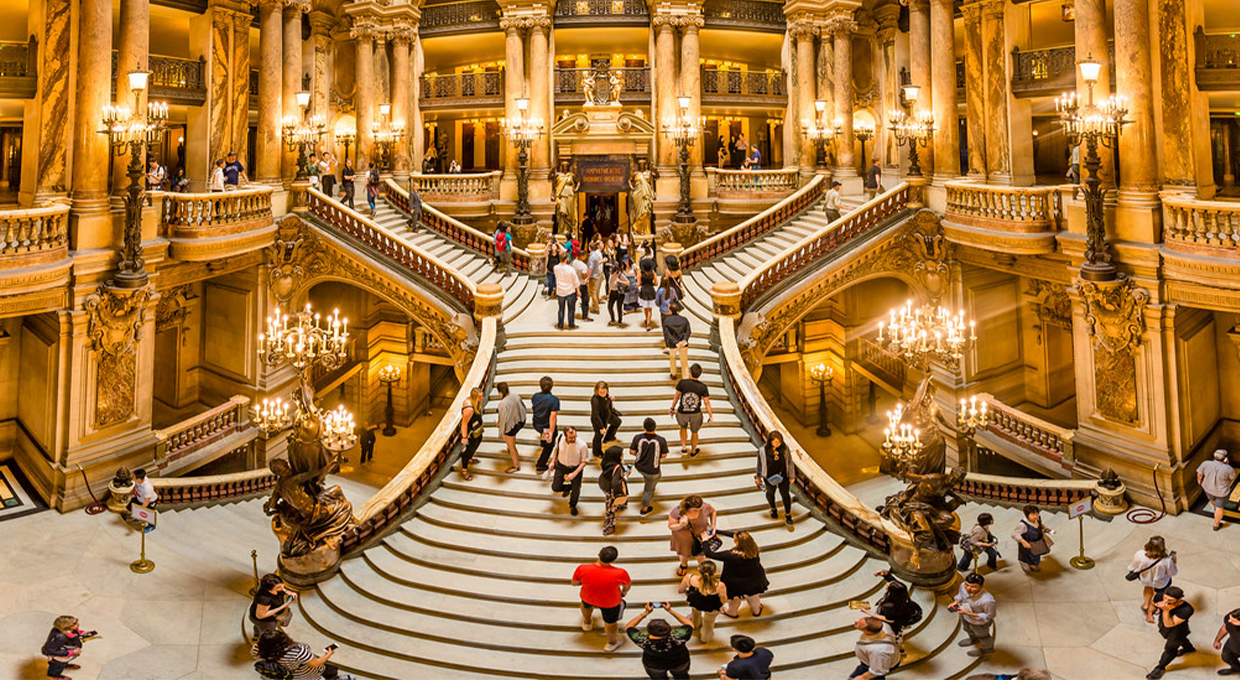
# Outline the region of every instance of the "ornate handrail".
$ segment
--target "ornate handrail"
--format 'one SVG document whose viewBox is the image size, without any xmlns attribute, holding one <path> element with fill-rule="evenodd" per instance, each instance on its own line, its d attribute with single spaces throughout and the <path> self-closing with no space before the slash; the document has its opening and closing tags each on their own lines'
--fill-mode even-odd
<svg viewBox="0 0 1240 680">
<path fill-rule="evenodd" d="M 953 489 L 961 495 L 1014 505 L 1032 504 L 1041 506 L 1062 509 L 1093 494 L 1098 485 L 1097 480 L 1036 479 L 968 473 L 963 481 Z"/>
<path fill-rule="evenodd" d="M 0 211 L 0 257 L 48 252 L 63 249 L 67 250 L 68 240 L 68 223 L 69 205 L 65 203 L 43 207 Z"/>
<path fill-rule="evenodd" d="M 825 181 L 822 175 L 816 175 L 811 181 L 793 194 L 747 220 L 723 232 L 692 246 L 681 253 L 680 260 L 683 268 L 689 268 L 703 264 L 714 258 L 725 254 L 765 234 L 799 215 L 821 198 L 825 189 Z"/>
<path fill-rule="evenodd" d="M 1168 249 L 1234 258 L 1240 255 L 1237 249 L 1240 244 L 1240 203 L 1201 200 L 1177 194 L 1163 195 L 1163 235 Z"/>
<path fill-rule="evenodd" d="M 425 201 L 480 202 L 498 200 L 502 170 L 482 173 L 426 174 L 415 173 L 410 175 L 410 181 Z"/>
<path fill-rule="evenodd" d="M 799 170 L 795 168 L 782 168 L 766 170 L 737 170 L 714 168 L 706 168 L 709 190 L 721 195 L 729 193 L 740 194 L 779 192 L 795 193 L 799 180 Z"/>
<path fill-rule="evenodd" d="M 946 219 L 960 225 L 1005 232 L 1024 233 L 1058 232 L 1062 223 L 1062 204 L 1058 186 L 1017 187 L 979 184 L 966 181 L 946 182 Z"/>
<path fill-rule="evenodd" d="M 701 65 L 701 78 L 703 99 L 711 99 L 710 95 L 718 95 L 725 99 L 732 96 L 767 97 L 783 98 L 787 95 L 785 85 L 786 73 L 780 70 L 752 71 L 745 69 L 728 69 L 710 65 Z"/>
<path fill-rule="evenodd" d="M 258 493 L 271 488 L 278 479 L 267 467 L 243 472 L 215 475 L 163 478 L 149 479 L 159 495 L 161 503 L 166 505 L 214 501 Z"/>
<path fill-rule="evenodd" d="M 0 41 L 0 78 L 32 78 L 36 76 L 37 70 L 37 42 L 33 37 L 28 41 Z"/>
<path fill-rule="evenodd" d="M 1198 26 L 1194 35 L 1196 42 L 1196 69 L 1240 69 L 1240 35 L 1233 31 L 1213 34 L 1206 34 L 1203 27 Z"/>
<path fill-rule="evenodd" d="M 421 76 L 420 95 L 424 105 L 431 106 L 439 104 L 470 104 L 477 105 L 486 101 L 502 102 L 504 75 L 504 69 L 492 71 L 469 72 L 446 74 L 429 74 Z"/>
<path fill-rule="evenodd" d="M 157 55 L 149 55 L 150 78 L 149 89 L 151 96 L 181 102 L 200 104 L 205 101 L 207 88 L 205 58 L 191 59 Z M 118 52 L 114 49 L 111 56 L 112 70 L 112 90 L 115 95 L 116 81 L 118 74 Z"/>
<path fill-rule="evenodd" d="M 731 27 L 780 32 L 785 32 L 786 21 L 783 9 L 783 3 L 758 0 L 707 0 L 702 7 L 706 27 Z"/>
<path fill-rule="evenodd" d="M 422 203 L 421 224 L 458 244 L 489 258 L 494 254 L 494 241 L 492 237 L 443 213 L 427 203 Z M 410 213 L 408 192 L 399 186 L 389 178 L 385 183 L 385 197 L 394 207 L 408 217 Z M 513 247 L 512 265 L 519 271 L 530 272 L 530 259 L 527 251 Z"/>
<path fill-rule="evenodd" d="M 241 395 L 235 395 L 227 401 L 202 413 L 163 429 L 154 431 L 156 442 L 156 460 L 164 464 L 185 456 L 236 433 L 249 429 L 251 424 L 247 413 L 251 398 Z"/>
<path fill-rule="evenodd" d="M 906 377 L 907 367 L 904 361 L 870 338 L 862 337 L 857 339 L 858 347 L 858 362 L 867 363 L 888 375 L 884 376 L 893 380 L 893 386 L 902 387 Z"/>
<path fill-rule="evenodd" d="M 492 377 L 496 359 L 497 321 L 495 317 L 482 318 L 479 343 L 474 361 L 451 405 L 438 425 L 403 469 L 394 476 L 388 484 L 353 513 L 356 523 L 344 536 L 341 545 L 341 554 L 347 556 L 357 552 L 371 539 L 381 534 L 401 517 L 427 488 L 444 466 L 449 465 L 456 447 L 460 444 L 460 410 L 472 387 L 482 386 L 484 394 L 490 393 L 486 386 Z"/>
<path fill-rule="evenodd" d="M 645 0 L 560 0 L 555 4 L 554 17 L 557 25 L 569 25 L 579 23 L 595 24 L 624 23 L 640 20 L 645 24 L 648 19 L 648 12 Z"/>
<path fill-rule="evenodd" d="M 869 232 L 905 210 L 909 196 L 909 184 L 902 183 L 890 191 L 869 201 L 851 213 L 806 237 L 750 273 L 738 283 L 741 293 L 741 308 L 746 309 L 764 294 L 836 250 L 853 242 L 856 238 Z"/>
<path fill-rule="evenodd" d="M 977 396 L 980 400 L 984 400 L 991 409 L 990 421 L 985 431 L 994 434 L 1000 438 L 1042 457 L 1051 459 L 1058 463 L 1070 465 L 1075 463 L 1074 442 L 1075 430 L 1063 428 L 1007 405 L 999 401 L 989 394 L 984 393 Z"/>
<path fill-rule="evenodd" d="M 474 309 L 476 290 L 475 284 L 442 261 L 414 246 L 353 210 L 329 198 L 317 189 L 310 188 L 304 193 L 308 211 L 324 222 L 338 229 L 441 290 L 472 313 Z"/>
<path fill-rule="evenodd" d="M 251 186 L 234 191 L 201 193 L 165 193 L 163 199 L 163 221 L 171 233 L 180 232 L 188 236 L 201 235 L 217 235 L 234 231 L 230 229 L 220 232 L 221 228 L 238 223 L 273 219 L 272 204 L 273 187 L 267 186 Z"/>
<path fill-rule="evenodd" d="M 622 87 L 620 101 L 648 101 L 651 90 L 650 68 L 645 66 L 640 67 L 611 67 L 608 71 L 618 74 Z M 585 79 L 595 77 L 595 68 L 572 68 L 556 67 L 555 72 L 555 93 L 566 102 L 584 100 L 583 83 Z"/>
<path fill-rule="evenodd" d="M 472 32 L 499 29 L 500 6 L 493 0 L 470 0 L 462 2 L 427 5 L 422 8 L 418 26 L 419 36 L 427 36 L 463 32 Z"/>
<path fill-rule="evenodd" d="M 746 368 L 737 343 L 733 318 L 721 315 L 718 319 L 721 354 L 721 366 L 732 386 L 737 405 L 742 409 L 759 436 L 763 438 L 771 431 L 783 432 L 795 468 L 793 480 L 820 509 L 860 541 L 883 553 L 889 552 L 892 540 L 911 545 L 911 536 L 864 504 L 823 470 L 796 440 L 791 430 L 783 424 L 762 396 L 750 373 Z"/>
<path fill-rule="evenodd" d="M 1011 86 L 1014 93 L 1032 93 L 1045 87 L 1056 86 L 1063 80 L 1074 80 L 1077 63 L 1075 46 L 1058 47 L 1027 51 L 1013 49 L 1013 70 Z M 1114 73 L 1113 43 L 1108 43 L 1108 58 L 1109 70 Z"/>
</svg>

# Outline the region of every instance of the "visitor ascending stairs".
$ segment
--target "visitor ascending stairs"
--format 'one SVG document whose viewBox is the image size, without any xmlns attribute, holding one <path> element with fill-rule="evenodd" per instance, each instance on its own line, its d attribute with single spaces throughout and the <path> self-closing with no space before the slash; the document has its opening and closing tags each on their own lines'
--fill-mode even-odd
<svg viewBox="0 0 1240 680">
<path fill-rule="evenodd" d="M 717 510 L 719 530 L 752 532 L 770 583 L 759 619 L 743 606 L 738 620 L 719 618 L 713 644 L 690 643 L 693 677 L 716 677 L 718 665 L 732 658 L 726 642 L 733 633 L 749 634 L 774 652 L 778 678 L 843 678 L 855 667 L 852 601 L 875 601 L 882 582 L 872 574 L 885 565 L 828 530 L 801 505 L 793 505 L 793 526 L 770 517 L 765 497 L 755 486 L 756 448 L 728 400 L 705 322 L 695 318 L 688 360 L 700 364 L 714 405 L 715 423 L 702 427 L 699 456 L 681 455 L 673 419 L 668 412 L 674 389 L 660 335 L 643 331 L 634 313 L 625 328 L 608 327 L 600 318 L 571 331 L 554 330 L 555 305 L 538 297 L 505 322 L 506 345 L 498 355 L 495 381 L 504 381 L 528 404 L 543 375 L 554 379 L 553 393 L 561 400 L 558 426 L 574 426 L 590 437 L 590 398 L 598 381 L 607 381 L 623 420 L 617 437 L 626 450 L 648 416 L 672 443 L 654 498 L 654 512 L 642 518 L 635 502 L 618 514 L 614 536 L 602 536 L 604 508 L 597 459 L 587 464 L 577 516 L 534 469 L 539 437 L 528 425 L 516 436 L 523 463 L 520 472 L 505 474 L 510 462 L 495 424 L 497 396 L 493 389 L 484 410 L 486 433 L 468 482 L 454 469 L 399 531 L 342 565 L 340 574 L 301 596 L 300 607 L 307 623 L 342 646 L 333 662 L 367 678 L 641 678 L 641 650 L 627 642 L 615 652 L 605 652 L 603 630 L 582 631 L 578 589 L 569 584 L 576 565 L 593 562 L 603 545 L 617 546 L 621 565 L 634 579 L 622 625 L 647 602 L 667 601 L 687 616 L 676 573 L 678 560 L 669 547 L 668 513 L 687 495 L 698 494 Z M 973 662 L 952 643 L 958 622 L 934 606 L 932 593 L 914 591 L 927 617 L 905 635 L 908 655 L 897 677 L 948 679 L 959 677 Z M 640 494 L 641 477 L 632 475 L 630 495 Z"/>
</svg>

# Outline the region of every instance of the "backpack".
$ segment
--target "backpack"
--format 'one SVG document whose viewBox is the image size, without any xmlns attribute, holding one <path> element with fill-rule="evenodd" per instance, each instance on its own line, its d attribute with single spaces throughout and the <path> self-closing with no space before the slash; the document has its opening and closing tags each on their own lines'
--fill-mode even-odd
<svg viewBox="0 0 1240 680">
<path fill-rule="evenodd" d="M 254 664 L 254 668 L 261 678 L 265 680 L 292 680 L 293 676 L 293 672 L 281 664 L 277 661 L 265 660 L 259 660 Z"/>
<path fill-rule="evenodd" d="M 504 231 L 497 229 L 495 233 L 495 248 L 497 253 L 501 253 L 506 251 L 507 239 L 507 235 Z"/>
<path fill-rule="evenodd" d="M 919 604 L 915 601 L 909 600 L 909 607 L 906 614 L 903 618 L 903 621 L 897 621 L 902 630 L 910 628 L 922 620 L 923 616 L 923 612 Z"/>
</svg>

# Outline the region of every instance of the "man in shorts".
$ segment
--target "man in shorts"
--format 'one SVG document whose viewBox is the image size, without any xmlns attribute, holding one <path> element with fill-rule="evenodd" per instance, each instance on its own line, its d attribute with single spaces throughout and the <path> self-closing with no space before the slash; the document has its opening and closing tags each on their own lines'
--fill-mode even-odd
<svg viewBox="0 0 1240 680">
<path fill-rule="evenodd" d="M 1227 450 L 1218 448 L 1213 455 L 1213 459 L 1202 462 L 1197 469 L 1197 482 L 1202 488 L 1213 508 L 1213 531 L 1221 530 L 1224 507 L 1231 493 L 1231 489 L 1237 477 L 1237 471 L 1229 464 Z"/>
<path fill-rule="evenodd" d="M 581 586 L 580 593 L 583 631 L 593 631 L 593 611 L 595 607 L 600 608 L 608 641 L 603 650 L 613 652 L 623 645 L 624 640 L 619 633 L 618 622 L 624 607 L 623 597 L 631 588 L 631 579 L 627 571 L 612 564 L 618 558 L 618 550 L 612 546 L 601 548 L 596 563 L 579 565 L 572 576 L 572 585 Z"/>
<path fill-rule="evenodd" d="M 695 363 L 688 369 L 691 377 L 680 380 L 677 385 L 673 402 L 668 413 L 674 414 L 680 429 L 681 453 L 693 457 L 698 454 L 699 431 L 703 423 L 702 409 L 704 404 L 708 417 L 706 424 L 713 424 L 713 411 L 709 398 L 708 388 L 700 379 L 702 371 L 700 364 Z M 688 434 L 692 431 L 691 450 Z"/>
</svg>

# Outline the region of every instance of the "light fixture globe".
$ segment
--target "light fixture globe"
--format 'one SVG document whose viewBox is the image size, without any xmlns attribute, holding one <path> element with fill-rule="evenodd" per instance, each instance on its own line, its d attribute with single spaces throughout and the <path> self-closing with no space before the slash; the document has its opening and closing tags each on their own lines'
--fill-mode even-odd
<svg viewBox="0 0 1240 680">
<path fill-rule="evenodd" d="M 132 91 L 137 92 L 146 90 L 151 72 L 143 70 L 134 70 L 127 73 L 130 89 Z"/>
<path fill-rule="evenodd" d="M 311 93 L 308 91 L 299 91 L 295 93 L 295 97 L 298 107 L 303 108 L 308 107 L 311 99 Z"/>
<path fill-rule="evenodd" d="M 1083 80 L 1087 83 L 1092 85 L 1098 81 L 1102 67 L 1101 63 L 1089 57 L 1078 62 L 1078 66 Z"/>
<path fill-rule="evenodd" d="M 905 99 L 909 104 L 911 109 L 913 103 L 915 103 L 918 99 L 920 90 L 920 86 L 911 84 L 903 86 L 903 91 Z"/>
</svg>

